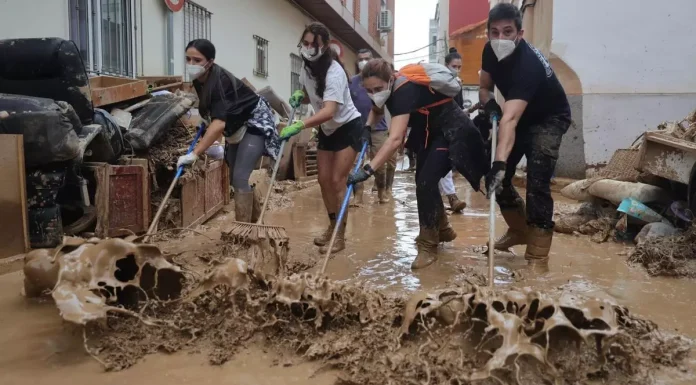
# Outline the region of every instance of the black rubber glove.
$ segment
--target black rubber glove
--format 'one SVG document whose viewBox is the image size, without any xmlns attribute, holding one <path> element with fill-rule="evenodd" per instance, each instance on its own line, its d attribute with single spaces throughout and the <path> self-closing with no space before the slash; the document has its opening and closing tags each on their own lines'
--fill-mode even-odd
<svg viewBox="0 0 696 385">
<path fill-rule="evenodd" d="M 347 181 L 348 186 L 363 182 L 368 179 L 374 174 L 374 170 L 367 164 L 361 169 L 356 172 L 350 174 Z"/>
<path fill-rule="evenodd" d="M 367 125 L 365 126 L 364 127 L 361 136 L 361 141 L 363 142 L 367 142 L 369 146 L 370 144 L 371 146 L 371 137 L 372 127 Z"/>
<path fill-rule="evenodd" d="M 506 162 L 500 161 L 494 161 L 489 172 L 486 176 L 486 183 L 487 195 L 486 193 L 487 198 L 490 198 L 492 193 L 499 194 L 502 190 L 502 183 L 505 176 L 506 168 Z"/>
<path fill-rule="evenodd" d="M 495 117 L 496 117 L 499 121 L 502 116 L 502 110 L 500 106 L 498 104 L 495 99 L 491 99 L 485 104 L 484 108 L 484 111 L 487 116 L 491 119 Z"/>
</svg>

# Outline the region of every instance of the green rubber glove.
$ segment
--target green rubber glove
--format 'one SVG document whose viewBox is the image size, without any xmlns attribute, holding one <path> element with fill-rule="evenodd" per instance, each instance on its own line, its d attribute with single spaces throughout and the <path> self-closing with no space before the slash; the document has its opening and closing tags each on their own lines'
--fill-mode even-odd
<svg viewBox="0 0 696 385">
<path fill-rule="evenodd" d="M 305 127 L 304 123 L 301 121 L 295 121 L 294 123 L 282 129 L 280 135 L 281 140 L 286 140 L 300 133 Z"/>
<path fill-rule="evenodd" d="M 290 106 L 293 108 L 297 108 L 301 106 L 303 100 L 304 100 L 305 96 L 304 92 L 301 90 L 296 90 L 292 95 L 289 101 Z"/>
</svg>

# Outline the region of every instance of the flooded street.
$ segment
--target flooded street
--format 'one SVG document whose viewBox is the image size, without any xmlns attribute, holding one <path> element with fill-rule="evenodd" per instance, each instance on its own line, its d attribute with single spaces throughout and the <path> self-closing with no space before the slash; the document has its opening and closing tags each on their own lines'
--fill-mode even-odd
<svg viewBox="0 0 696 385">
<path fill-rule="evenodd" d="M 120 372 L 104 374 L 101 366 L 84 352 L 82 334 L 78 327 L 62 322 L 52 301 L 28 301 L 20 296 L 22 273 L 0 276 L 0 345 L 5 347 L 0 353 L 0 383 L 4 385 L 30 383 L 59 385 L 147 383 L 152 384 L 306 384 L 333 384 L 336 378 L 334 373 L 324 371 L 309 379 L 319 368 L 320 364 L 304 363 L 300 357 L 290 361 L 260 347 L 244 350 L 223 366 L 211 366 L 206 357 L 196 352 L 151 355 L 133 367 Z M 413 173 L 397 173 L 394 189 L 394 201 L 387 204 L 375 204 L 376 194 L 369 193 L 371 186 L 366 186 L 365 203 L 360 207 L 351 208 L 346 236 L 348 246 L 328 263 L 327 275 L 334 280 L 360 282 L 364 285 L 394 293 L 439 287 L 465 278 L 464 268 L 468 266 L 486 271 L 487 257 L 479 251 L 488 238 L 488 202 L 482 194 L 471 191 L 462 177 L 455 178 L 459 197 L 469 205 L 462 214 L 451 214 L 450 220 L 458 235 L 457 240 L 441 247 L 439 261 L 422 271 L 412 272 L 409 265 L 416 254 L 414 239 L 419 232 Z M 516 250 L 518 256 L 503 253 L 496 256 L 496 286 L 527 286 L 540 290 L 559 287 L 588 296 L 613 299 L 634 313 L 655 322 L 664 330 L 674 331 L 696 339 L 696 281 L 687 279 L 650 278 L 642 267 L 628 267 L 625 261 L 629 247 L 613 242 L 595 244 L 589 238 L 555 234 L 548 273 L 526 272 L 522 246 Z M 323 231 L 328 221 L 317 185 L 293 194 L 292 207 L 269 213 L 265 223 L 286 227 L 291 240 L 291 254 L 322 259 L 311 239 Z M 192 256 L 217 247 L 200 236 L 191 235 L 181 241 L 162 246 L 165 250 L 184 249 Z M 202 231 L 217 240 L 232 214 L 223 214 L 206 225 Z M 686 384 L 694 383 L 693 374 L 674 371 L 657 383 Z M 501 235 L 506 227 L 499 214 L 496 220 L 497 235 Z M 512 277 L 512 271 L 521 271 L 522 279 Z M 692 357 L 688 366 L 692 372 L 696 366 Z"/>
</svg>

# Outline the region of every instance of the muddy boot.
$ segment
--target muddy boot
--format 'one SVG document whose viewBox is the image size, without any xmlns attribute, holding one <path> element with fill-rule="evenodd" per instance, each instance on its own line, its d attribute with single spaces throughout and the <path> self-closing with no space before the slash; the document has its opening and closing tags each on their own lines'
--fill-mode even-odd
<svg viewBox="0 0 696 385">
<path fill-rule="evenodd" d="M 552 242 L 553 234 L 553 229 L 544 229 L 532 226 L 530 226 L 528 234 L 526 251 L 525 254 L 525 259 L 531 264 L 548 263 L 548 257 Z"/>
<path fill-rule="evenodd" d="M 378 200 L 380 204 L 383 204 L 388 203 L 391 201 L 391 197 L 386 188 L 382 188 L 384 189 L 378 189 Z"/>
<path fill-rule="evenodd" d="M 425 268 L 433 263 L 437 260 L 438 234 L 438 229 L 427 229 L 421 228 L 417 243 L 418 254 L 414 261 L 412 262 L 411 269 L 414 270 Z"/>
<path fill-rule="evenodd" d="M 501 210 L 502 215 L 508 226 L 506 233 L 495 242 L 495 250 L 507 251 L 514 246 L 527 244 L 527 237 L 528 227 L 526 222 L 525 205 L 522 203 L 518 208 L 514 209 Z"/>
<path fill-rule="evenodd" d="M 464 210 L 467 206 L 465 202 L 459 200 L 458 196 L 455 194 L 449 194 L 451 195 L 447 195 L 448 200 L 451 208 L 453 212 L 460 213 Z"/>
<path fill-rule="evenodd" d="M 329 242 L 333 232 L 336 223 L 336 219 L 331 219 L 328 228 L 318 237 L 314 238 L 313 242 L 317 246 L 324 246 Z"/>
<path fill-rule="evenodd" d="M 374 193 L 378 191 L 377 187 L 375 186 L 377 185 L 373 185 L 371 192 Z"/>
<path fill-rule="evenodd" d="M 240 222 L 251 223 L 252 214 L 253 208 L 253 190 L 248 192 L 236 192 L 234 200 L 235 206 L 235 221 Z"/>
<path fill-rule="evenodd" d="M 356 205 L 362 205 L 364 202 L 363 198 L 364 194 L 364 183 L 359 183 L 354 185 L 354 189 L 353 191 L 354 195 L 353 204 Z"/>
<path fill-rule="evenodd" d="M 347 221 L 348 220 L 344 219 L 342 224 L 338 230 L 335 241 L 331 250 L 331 254 L 339 252 L 345 249 L 345 232 Z M 330 242 L 330 238 L 332 234 L 330 234 L 324 246 L 320 247 L 319 252 L 322 254 L 326 254 L 328 247 L 328 243 Z"/>
<path fill-rule="evenodd" d="M 386 175 L 386 189 L 388 194 L 391 199 L 392 195 L 392 189 L 395 173 L 395 166 L 390 165 L 392 164 L 387 164 Z"/>
<path fill-rule="evenodd" d="M 447 215 L 443 209 L 443 211 L 439 223 L 439 233 L 438 231 L 439 242 L 452 242 L 457 237 L 457 233 L 454 230 L 449 222 Z"/>
<path fill-rule="evenodd" d="M 251 222 L 255 224 L 258 220 L 261 213 L 261 201 L 260 192 L 259 192 L 254 188 L 252 188 L 252 194 L 253 198 L 252 203 L 252 207 Z"/>
</svg>

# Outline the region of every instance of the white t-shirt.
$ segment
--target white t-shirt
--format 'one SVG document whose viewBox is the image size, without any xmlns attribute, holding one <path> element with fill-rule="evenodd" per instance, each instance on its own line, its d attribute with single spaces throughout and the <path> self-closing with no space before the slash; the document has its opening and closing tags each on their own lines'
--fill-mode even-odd
<svg viewBox="0 0 696 385">
<path fill-rule="evenodd" d="M 312 77 L 305 65 L 300 74 L 299 82 L 305 89 L 309 97 L 310 101 L 316 112 L 322 109 L 324 101 L 333 101 L 338 104 L 338 108 L 332 119 L 322 124 L 322 130 L 325 135 L 330 135 L 343 125 L 354 119 L 361 117 L 361 115 L 354 105 L 350 93 L 348 81 L 346 74 L 342 67 L 335 61 L 333 61 L 327 73 L 326 80 L 326 84 L 323 99 L 316 94 L 316 81 Z"/>
</svg>

